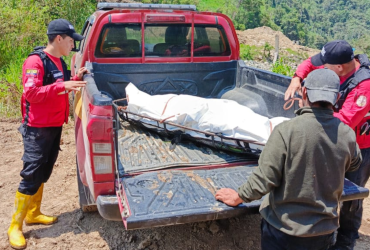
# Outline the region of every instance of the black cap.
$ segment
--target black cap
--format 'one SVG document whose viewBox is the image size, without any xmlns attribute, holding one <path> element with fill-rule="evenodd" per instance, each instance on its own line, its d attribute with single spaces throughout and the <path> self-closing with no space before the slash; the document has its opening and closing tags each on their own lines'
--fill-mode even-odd
<svg viewBox="0 0 370 250">
<path fill-rule="evenodd" d="M 77 33 L 76 32 L 73 26 L 70 22 L 65 19 L 58 19 L 51 21 L 48 26 L 47 35 L 60 35 L 65 34 L 77 41 L 80 41 L 84 39 L 85 38 Z"/>
<path fill-rule="evenodd" d="M 354 55 L 352 47 L 347 41 L 341 40 L 335 40 L 324 45 L 321 52 L 311 57 L 311 63 L 315 66 L 320 66 L 326 64 L 344 64 L 349 62 L 354 59 Z"/>
</svg>

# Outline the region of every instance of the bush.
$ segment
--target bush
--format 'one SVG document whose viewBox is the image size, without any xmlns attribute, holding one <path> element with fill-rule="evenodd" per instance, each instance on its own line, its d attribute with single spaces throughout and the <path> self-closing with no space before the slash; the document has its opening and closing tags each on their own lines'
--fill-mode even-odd
<svg viewBox="0 0 370 250">
<path fill-rule="evenodd" d="M 0 117 L 20 117 L 20 97 L 22 94 L 22 90 L 23 90 L 21 82 L 22 70 L 23 58 L 22 60 L 18 55 L 18 59 L 14 60 L 8 64 L 8 66 L 0 72 L 1 76 L 0 81 Z"/>
<path fill-rule="evenodd" d="M 270 60 L 271 58 L 271 50 L 275 48 L 267 42 L 265 42 L 263 49 L 263 53 L 265 58 L 267 59 L 265 60 Z"/>
<path fill-rule="evenodd" d="M 253 60 L 253 58 L 251 50 L 251 46 L 249 45 L 240 44 L 240 58 L 243 60 Z"/>
<path fill-rule="evenodd" d="M 250 45 L 240 44 L 240 58 L 243 60 L 255 60 L 257 56 L 261 53 L 259 48 L 253 45 Z"/>
<path fill-rule="evenodd" d="M 279 60 L 275 62 L 276 63 L 272 65 L 272 72 L 292 77 L 295 71 L 292 67 L 284 63 L 283 59 L 280 58 Z"/>
</svg>

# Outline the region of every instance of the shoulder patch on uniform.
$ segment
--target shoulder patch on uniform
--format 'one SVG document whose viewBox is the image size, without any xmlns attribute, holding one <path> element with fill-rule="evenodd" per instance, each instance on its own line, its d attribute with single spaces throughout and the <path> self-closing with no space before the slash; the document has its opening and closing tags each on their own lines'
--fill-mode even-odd
<svg viewBox="0 0 370 250">
<path fill-rule="evenodd" d="M 38 73 L 38 70 L 36 69 L 26 69 L 26 77 L 37 77 Z"/>
<path fill-rule="evenodd" d="M 356 105 L 360 107 L 364 107 L 366 105 L 367 101 L 367 97 L 363 95 L 362 95 L 358 97 L 356 101 Z"/>
<path fill-rule="evenodd" d="M 34 83 L 34 79 L 35 78 L 31 77 L 29 78 L 28 78 L 26 83 L 25 83 L 24 87 L 28 88 L 36 86 L 35 81 Z"/>
</svg>

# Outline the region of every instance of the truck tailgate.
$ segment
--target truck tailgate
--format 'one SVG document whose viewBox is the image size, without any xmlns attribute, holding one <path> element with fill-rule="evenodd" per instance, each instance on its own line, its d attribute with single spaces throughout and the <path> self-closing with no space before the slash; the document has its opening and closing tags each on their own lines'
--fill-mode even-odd
<svg viewBox="0 0 370 250">
<path fill-rule="evenodd" d="M 132 177 L 122 178 L 119 181 L 119 188 L 117 195 L 121 215 L 126 229 L 134 229 L 151 227 L 186 223 L 209 220 L 222 219 L 248 213 L 257 213 L 262 199 L 254 202 L 241 204 L 236 207 L 230 207 L 221 202 L 217 201 L 214 197 L 216 190 L 225 187 L 236 189 L 244 182 L 257 166 L 252 164 L 243 166 L 211 169 L 185 170 L 169 170 L 146 173 Z M 343 192 L 342 200 L 349 200 L 353 199 L 364 198 L 368 196 L 368 190 L 357 186 L 345 179 L 345 188 Z"/>
</svg>

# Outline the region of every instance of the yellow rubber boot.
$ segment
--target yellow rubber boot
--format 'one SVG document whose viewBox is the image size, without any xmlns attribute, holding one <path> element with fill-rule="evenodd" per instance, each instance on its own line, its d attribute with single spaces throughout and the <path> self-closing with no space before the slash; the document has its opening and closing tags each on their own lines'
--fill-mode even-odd
<svg viewBox="0 0 370 250">
<path fill-rule="evenodd" d="M 26 225 L 37 224 L 42 224 L 47 225 L 52 224 L 57 222 L 57 217 L 51 216 L 49 216 L 42 214 L 40 210 L 42 198 L 44 184 L 42 183 L 36 194 L 32 196 L 32 197 L 25 220 L 26 224 Z"/>
<path fill-rule="evenodd" d="M 22 249 L 26 248 L 26 241 L 22 232 L 22 229 L 23 221 L 26 215 L 31 198 L 31 197 L 32 196 L 23 194 L 17 191 L 16 194 L 14 208 L 15 206 L 15 211 L 12 217 L 12 220 L 10 226 L 8 230 L 8 236 L 11 247 L 15 248 L 16 249 Z"/>
</svg>

